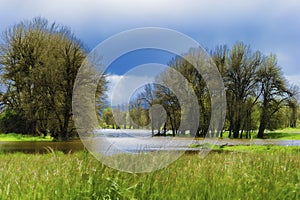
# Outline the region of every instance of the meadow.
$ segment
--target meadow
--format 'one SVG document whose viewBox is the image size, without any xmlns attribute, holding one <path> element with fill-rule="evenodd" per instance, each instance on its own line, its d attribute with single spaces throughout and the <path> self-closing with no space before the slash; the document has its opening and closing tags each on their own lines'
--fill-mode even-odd
<svg viewBox="0 0 300 200">
<path fill-rule="evenodd" d="M 53 138 L 50 136 L 45 136 L 47 137 L 41 136 L 37 136 L 29 135 L 25 135 L 14 133 L 1 133 L 0 136 L 0 141 L 19 141 L 23 142 L 28 141 L 53 141 Z"/>
<path fill-rule="evenodd" d="M 45 154 L 0 153 L 0 199 L 114 199 L 194 199 L 300 199 L 300 147 L 280 147 L 262 151 L 258 150 L 228 151 L 221 153 L 211 153 L 202 160 L 197 154 L 186 154 L 167 167 L 150 173 L 134 174 L 122 172 L 106 167 L 87 152 L 83 151 L 70 154 L 49 150 L 49 153 Z"/>
<path fill-rule="evenodd" d="M 270 130 L 266 130 L 264 135 L 264 139 L 270 139 L 287 140 L 300 140 L 300 128 L 282 128 L 284 129 Z M 257 138 L 257 134 L 258 130 L 253 130 L 251 133 L 251 137 L 248 139 L 260 139 L 258 138 Z M 228 138 L 229 131 L 225 131 L 223 134 L 223 138 Z M 243 139 L 245 139 L 244 136 Z"/>
</svg>

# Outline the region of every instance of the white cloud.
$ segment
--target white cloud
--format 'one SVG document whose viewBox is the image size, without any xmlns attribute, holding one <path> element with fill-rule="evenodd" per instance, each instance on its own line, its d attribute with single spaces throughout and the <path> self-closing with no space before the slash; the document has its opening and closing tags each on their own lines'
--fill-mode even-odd
<svg viewBox="0 0 300 200">
<path fill-rule="evenodd" d="M 148 63 L 139 65 L 131 69 L 122 75 L 108 74 L 107 79 L 108 83 L 108 99 L 111 105 L 116 105 L 120 104 L 129 103 L 130 98 L 137 94 L 137 90 L 149 83 L 155 83 L 158 76 L 168 68 L 168 66 L 162 64 L 156 63 Z"/>
<path fill-rule="evenodd" d="M 148 76 L 128 75 L 114 75 L 116 74 L 107 76 L 107 79 L 109 83 L 108 86 L 108 93 L 107 91 L 108 101 L 109 101 L 111 105 L 118 105 L 125 104 L 129 103 L 130 98 L 134 95 L 136 90 L 149 83 L 153 83 L 155 81 L 153 77 Z"/>
</svg>

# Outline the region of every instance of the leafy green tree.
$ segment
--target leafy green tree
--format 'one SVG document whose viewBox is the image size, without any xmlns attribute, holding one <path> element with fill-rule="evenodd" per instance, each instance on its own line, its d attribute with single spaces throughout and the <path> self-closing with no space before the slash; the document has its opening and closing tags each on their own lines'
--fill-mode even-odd
<svg viewBox="0 0 300 200">
<path fill-rule="evenodd" d="M 5 92 L 1 94 L 1 100 L 5 106 L 5 110 L 12 110 L 23 121 L 25 128 L 22 132 L 33 133 L 38 135 L 50 132 L 56 139 L 68 140 L 70 136 L 76 133 L 72 118 L 72 100 L 73 88 L 77 72 L 86 56 L 82 44 L 71 32 L 67 27 L 54 24 L 50 24 L 46 19 L 36 18 L 30 21 L 24 21 L 13 26 L 5 32 L 0 49 L 0 62 L 2 73 L 2 82 L 6 88 Z M 97 89 L 97 101 L 101 101 L 101 96 L 104 92 L 106 83 L 102 78 Z"/>
<path fill-rule="evenodd" d="M 288 112 L 286 112 L 288 115 L 289 123 L 288 121 L 288 126 L 292 128 L 296 128 L 297 126 L 297 122 L 299 109 L 299 105 L 298 101 L 299 97 L 299 87 L 294 85 L 292 85 L 289 89 L 292 95 L 291 98 L 288 99 L 286 104 L 288 108 Z"/>
<path fill-rule="evenodd" d="M 131 121 L 132 119 L 131 123 L 134 129 L 135 128 L 139 129 L 142 128 L 146 128 L 148 125 L 150 120 L 149 115 L 149 110 L 143 106 L 141 101 L 137 100 L 139 101 L 134 102 L 130 102 L 129 109 L 129 113 Z"/>
<path fill-rule="evenodd" d="M 110 128 L 116 128 L 116 124 L 113 116 L 113 112 L 112 108 L 108 107 L 106 108 L 102 111 L 102 118 L 103 120 L 102 127 L 107 128 L 107 127 Z"/>
<path fill-rule="evenodd" d="M 287 84 L 282 74 L 281 70 L 277 64 L 277 59 L 275 55 L 271 54 L 271 55 L 265 58 L 263 63 L 257 73 L 257 79 L 258 79 L 261 92 L 262 99 L 261 100 L 261 104 L 260 123 L 257 138 L 263 138 L 265 129 L 266 129 L 268 124 L 271 120 L 274 114 L 279 111 L 284 102 L 290 98 L 293 94 L 287 89 Z"/>
<path fill-rule="evenodd" d="M 24 129 L 26 128 L 22 122 L 24 119 L 19 117 L 21 117 L 21 116 L 17 114 L 12 110 L 6 110 L 0 114 L 0 132 L 3 133 L 14 133 L 12 132 L 24 133 Z"/>
<path fill-rule="evenodd" d="M 261 53 L 257 51 L 253 54 L 250 47 L 242 43 L 238 43 L 233 46 L 229 54 L 227 72 L 224 78 L 227 92 L 227 101 L 230 105 L 227 107 L 230 109 L 229 113 L 230 127 L 230 131 L 233 131 L 233 137 L 236 138 L 238 137 L 243 124 L 243 120 L 246 116 L 247 111 L 246 108 L 246 102 L 249 97 L 253 96 L 257 85 L 256 77 L 256 73 L 261 63 Z"/>
<path fill-rule="evenodd" d="M 178 99 L 174 93 L 168 88 L 162 85 L 157 84 L 155 88 L 155 102 L 162 106 L 166 112 L 167 117 L 167 121 L 165 125 L 167 129 L 172 131 L 172 135 L 175 136 L 178 132 L 180 124 L 181 112 L 180 104 L 179 103 Z M 169 82 L 176 80 L 172 77 L 172 73 L 169 73 L 168 71 L 164 71 L 158 78 L 160 81 L 166 85 L 173 84 Z"/>
<path fill-rule="evenodd" d="M 185 104 L 188 109 L 186 115 L 184 110 L 181 110 L 181 114 L 185 114 L 187 118 L 191 118 L 187 120 L 191 126 L 187 127 L 192 135 L 200 136 L 200 135 L 204 136 L 207 132 L 209 127 L 209 122 L 211 113 L 210 112 L 211 108 L 210 101 L 210 95 L 208 89 L 204 80 L 202 76 L 196 68 L 205 68 L 205 57 L 203 57 L 201 50 L 197 49 L 192 49 L 181 57 L 178 56 L 170 61 L 169 66 L 173 68 L 183 75 L 188 82 L 190 86 L 186 85 L 182 85 L 181 88 L 190 87 L 195 92 L 197 99 L 197 103 L 199 107 L 199 117 L 194 116 L 193 112 L 195 108 L 188 100 Z M 199 120 L 199 126 L 197 130 L 193 130 L 189 127 L 195 127 L 196 120 Z M 192 61 L 193 63 L 188 62 Z"/>
</svg>

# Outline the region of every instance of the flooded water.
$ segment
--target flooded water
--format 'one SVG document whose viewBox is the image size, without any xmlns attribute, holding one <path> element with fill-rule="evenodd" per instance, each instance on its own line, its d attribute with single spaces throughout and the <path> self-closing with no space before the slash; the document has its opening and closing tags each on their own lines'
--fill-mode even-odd
<svg viewBox="0 0 300 200">
<path fill-rule="evenodd" d="M 5 152 L 44 153 L 46 153 L 51 149 L 61 151 L 65 153 L 80 151 L 85 149 L 84 143 L 87 147 L 87 149 L 107 154 L 124 153 L 134 153 L 152 151 L 187 151 L 196 151 L 200 149 L 187 148 L 192 144 L 202 144 L 209 143 L 217 145 L 269 145 L 292 146 L 300 146 L 300 140 L 293 140 L 255 139 L 251 140 L 247 139 L 230 139 L 226 138 L 222 139 L 196 139 L 177 137 L 152 137 L 150 130 L 99 130 L 95 132 L 95 137 L 91 140 L 90 138 L 88 141 L 84 140 L 78 140 L 66 142 L 0 142 L 0 151 Z"/>
</svg>

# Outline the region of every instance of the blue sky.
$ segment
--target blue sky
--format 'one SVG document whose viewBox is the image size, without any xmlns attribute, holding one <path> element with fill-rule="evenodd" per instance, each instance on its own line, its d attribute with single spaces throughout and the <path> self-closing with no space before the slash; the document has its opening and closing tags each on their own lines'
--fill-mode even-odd
<svg viewBox="0 0 300 200">
<path fill-rule="evenodd" d="M 4 31 L 7 27 L 24 19 L 30 19 L 36 16 L 42 16 L 52 21 L 69 26 L 79 39 L 80 38 L 89 49 L 93 49 L 99 43 L 112 35 L 128 29 L 149 26 L 169 28 L 179 31 L 193 38 L 205 47 L 211 49 L 220 44 L 226 44 L 230 46 L 236 42 L 241 41 L 251 45 L 252 49 L 261 51 L 266 54 L 275 53 L 278 58 L 278 62 L 287 78 L 290 82 L 300 86 L 300 65 L 298 61 L 300 57 L 300 1 L 295 0 L 177 0 L 83 0 L 0 0 L 0 32 Z M 143 64 L 134 62 L 136 56 L 144 59 L 139 62 L 144 62 L 162 60 L 163 63 L 169 58 L 167 54 L 160 54 L 157 52 L 148 52 L 148 59 L 145 59 L 142 53 L 137 53 L 116 61 L 117 65 L 128 65 Z M 124 69 L 113 71 L 119 75 L 123 73 Z"/>
</svg>

